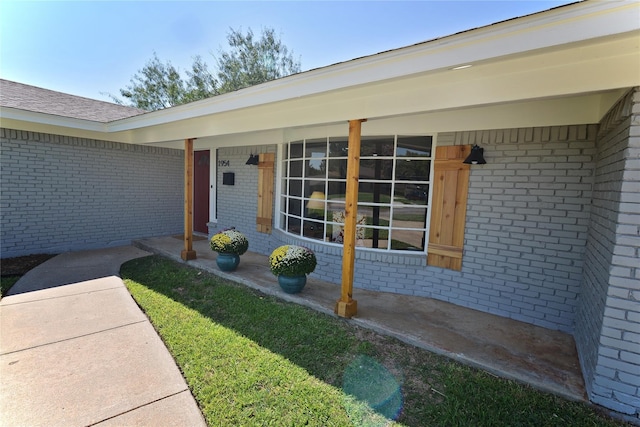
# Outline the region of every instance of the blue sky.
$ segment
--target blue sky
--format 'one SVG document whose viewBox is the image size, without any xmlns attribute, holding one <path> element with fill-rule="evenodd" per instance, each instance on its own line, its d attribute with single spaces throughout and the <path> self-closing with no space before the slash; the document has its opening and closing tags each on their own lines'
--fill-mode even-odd
<svg viewBox="0 0 640 427">
<path fill-rule="evenodd" d="M 119 95 L 119 89 L 128 85 L 131 78 L 156 52 L 162 61 L 168 60 L 182 71 L 190 67 L 194 56 L 201 55 L 210 66 L 216 63 L 212 55 L 228 48 L 226 36 L 230 28 L 246 30 L 250 28 L 258 35 L 263 28 L 273 28 L 301 65 L 303 71 L 389 50 L 566 4 L 573 1 L 263 1 L 197 1 L 193 2 L 151 1 L 37 1 L 16 1 L 0 0 L 0 77 L 6 79 L 96 99 L 110 100 L 104 93 Z"/>
</svg>

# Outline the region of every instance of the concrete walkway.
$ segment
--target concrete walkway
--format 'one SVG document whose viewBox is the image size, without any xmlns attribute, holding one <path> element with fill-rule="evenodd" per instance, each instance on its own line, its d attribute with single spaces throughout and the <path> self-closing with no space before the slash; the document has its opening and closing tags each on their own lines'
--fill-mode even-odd
<svg viewBox="0 0 640 427">
<path fill-rule="evenodd" d="M 132 299 L 118 275 L 121 263 L 150 254 L 132 246 L 61 254 L 40 265 L 21 278 L 0 302 L 0 426 L 206 426 L 204 420 L 176 364 L 146 317 Z"/>
</svg>

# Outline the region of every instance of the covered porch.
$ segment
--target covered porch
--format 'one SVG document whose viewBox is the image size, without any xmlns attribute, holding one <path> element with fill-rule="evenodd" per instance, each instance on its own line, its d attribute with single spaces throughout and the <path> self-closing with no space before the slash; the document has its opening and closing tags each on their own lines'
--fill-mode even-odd
<svg viewBox="0 0 640 427">
<path fill-rule="evenodd" d="M 487 371 L 498 376 L 529 384 L 535 388 L 574 400 L 586 401 L 587 397 L 574 340 L 570 334 L 552 330 L 436 300 L 412 296 L 365 290 L 356 288 L 353 297 L 359 301 L 359 311 L 349 322 L 396 338 L 411 344 Z M 310 277 L 305 288 L 300 294 L 292 295 L 283 292 L 269 269 L 268 256 L 252 252 L 244 254 L 236 271 L 229 273 L 220 271 L 214 262 L 217 254 L 210 249 L 207 238 L 195 236 L 192 248 L 198 253 L 198 258 L 184 262 L 179 255 L 183 246 L 182 236 L 163 236 L 137 240 L 134 245 L 149 251 L 215 274 L 276 297 L 311 308 L 329 315 L 334 315 L 335 302 L 340 293 L 340 286 Z"/>
</svg>

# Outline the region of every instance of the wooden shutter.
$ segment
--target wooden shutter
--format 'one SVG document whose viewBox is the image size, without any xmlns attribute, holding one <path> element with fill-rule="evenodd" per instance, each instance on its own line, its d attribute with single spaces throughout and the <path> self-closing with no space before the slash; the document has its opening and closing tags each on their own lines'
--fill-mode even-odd
<svg viewBox="0 0 640 427">
<path fill-rule="evenodd" d="M 431 216 L 428 251 L 427 265 L 456 270 L 461 270 L 466 218 L 466 212 L 469 178 L 469 165 L 462 162 L 469 155 L 471 148 L 470 144 L 465 146 L 457 146 L 437 147 L 434 168 L 433 195 L 431 205 Z"/>
<path fill-rule="evenodd" d="M 273 195 L 273 182 L 275 157 L 275 153 L 265 153 L 259 155 L 258 172 L 258 203 L 256 223 L 258 232 L 270 234 L 272 229 Z"/>
</svg>

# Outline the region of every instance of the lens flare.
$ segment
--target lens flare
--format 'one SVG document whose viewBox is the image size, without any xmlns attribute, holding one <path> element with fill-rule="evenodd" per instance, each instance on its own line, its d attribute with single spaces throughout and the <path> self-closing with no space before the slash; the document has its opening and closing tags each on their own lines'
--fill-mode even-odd
<svg viewBox="0 0 640 427">
<path fill-rule="evenodd" d="M 359 355 L 346 369 L 343 378 L 343 391 L 347 394 L 351 395 L 361 401 L 367 402 L 368 405 L 378 413 L 391 420 L 396 420 L 401 412 L 403 404 L 403 399 L 401 387 L 398 381 L 386 367 L 370 357 L 363 355 Z"/>
</svg>

